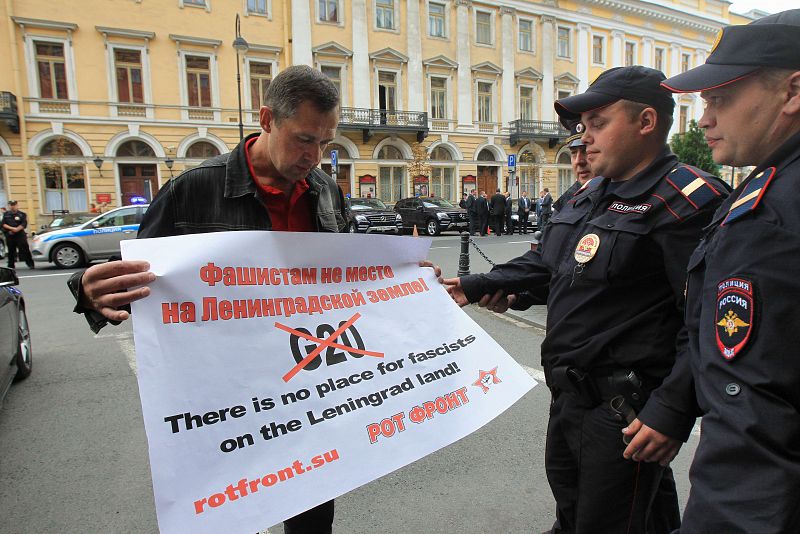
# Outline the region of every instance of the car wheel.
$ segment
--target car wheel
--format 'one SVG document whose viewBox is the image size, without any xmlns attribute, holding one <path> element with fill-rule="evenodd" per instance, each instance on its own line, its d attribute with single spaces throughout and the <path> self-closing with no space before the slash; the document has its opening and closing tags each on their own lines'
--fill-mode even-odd
<svg viewBox="0 0 800 534">
<path fill-rule="evenodd" d="M 439 235 L 440 231 L 439 222 L 433 219 L 429 219 L 426 224 L 426 230 L 429 236 L 435 236 Z"/>
<path fill-rule="evenodd" d="M 28 322 L 24 306 L 21 305 L 19 309 L 19 321 L 17 347 L 17 353 L 15 359 L 18 370 L 14 381 L 19 381 L 25 379 L 31 374 L 32 368 L 32 353 L 30 333 Z"/>
<path fill-rule="evenodd" d="M 78 246 L 71 243 L 65 243 L 63 244 L 57 245 L 52 254 L 52 258 L 57 267 L 62 268 L 68 268 L 81 267 L 84 263 L 84 258 L 83 253 Z"/>
<path fill-rule="evenodd" d="M 350 222 L 348 226 L 348 232 L 351 233 L 358 233 L 357 227 L 355 222 Z"/>
</svg>

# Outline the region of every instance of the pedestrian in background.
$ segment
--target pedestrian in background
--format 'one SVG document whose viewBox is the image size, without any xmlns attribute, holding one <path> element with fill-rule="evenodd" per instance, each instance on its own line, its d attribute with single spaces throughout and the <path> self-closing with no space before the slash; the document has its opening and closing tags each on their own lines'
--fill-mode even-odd
<svg viewBox="0 0 800 534">
<path fill-rule="evenodd" d="M 505 201 L 504 213 L 505 219 L 505 233 L 510 234 L 514 234 L 514 228 L 512 216 L 513 201 L 512 200 L 509 191 L 504 191 Z"/>
<path fill-rule="evenodd" d="M 34 269 L 35 265 L 30 250 L 27 239 L 26 230 L 28 222 L 26 214 L 18 209 L 18 202 L 14 200 L 8 201 L 8 209 L 2 214 L 2 229 L 6 239 L 7 251 L 7 263 L 8 267 L 14 269 L 17 258 L 24 261 L 30 269 Z"/>
<path fill-rule="evenodd" d="M 501 236 L 503 232 L 503 228 L 505 216 L 505 209 L 506 197 L 501 192 L 499 188 L 498 188 L 493 196 L 492 196 L 490 204 L 492 229 L 496 236 Z"/>
<path fill-rule="evenodd" d="M 490 205 L 485 191 L 481 191 L 480 195 L 477 200 L 476 205 L 477 215 L 480 234 L 482 236 L 486 236 L 489 228 Z"/>
<path fill-rule="evenodd" d="M 531 209 L 531 201 L 528 197 L 527 191 L 522 191 L 520 198 L 518 200 L 518 221 L 519 227 L 518 234 L 527 234 L 528 220 Z"/>
</svg>

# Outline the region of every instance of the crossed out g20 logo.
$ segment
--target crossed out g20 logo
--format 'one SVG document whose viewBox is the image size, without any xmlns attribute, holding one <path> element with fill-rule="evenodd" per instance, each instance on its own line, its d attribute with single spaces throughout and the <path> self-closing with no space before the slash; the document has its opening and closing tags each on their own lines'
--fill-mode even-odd
<svg viewBox="0 0 800 534">
<path fill-rule="evenodd" d="M 275 327 L 290 334 L 290 348 L 296 364 L 282 379 L 287 382 L 303 369 L 310 371 L 319 368 L 322 363 L 321 353 L 325 350 L 325 361 L 326 367 L 347 361 L 346 351 L 354 358 L 360 358 L 364 355 L 383 358 L 385 353 L 365 350 L 363 339 L 353 323 L 361 317 L 360 313 L 356 313 L 349 320 L 340 322 L 337 328 L 329 324 L 324 323 L 317 326 L 315 336 L 306 328 L 291 328 L 276 322 Z M 301 338 L 306 341 L 301 347 Z"/>
</svg>

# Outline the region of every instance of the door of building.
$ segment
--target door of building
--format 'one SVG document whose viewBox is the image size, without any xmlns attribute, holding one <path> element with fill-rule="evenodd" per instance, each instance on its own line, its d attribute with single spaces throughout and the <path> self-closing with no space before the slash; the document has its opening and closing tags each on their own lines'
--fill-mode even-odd
<svg viewBox="0 0 800 534">
<path fill-rule="evenodd" d="M 345 195 L 351 194 L 350 179 L 350 166 L 340 164 L 338 167 L 338 172 L 336 178 L 337 183 Z M 330 164 L 320 164 L 323 171 L 332 176 L 332 168 Z"/>
<path fill-rule="evenodd" d="M 120 187 L 122 198 L 122 205 L 129 205 L 133 204 L 132 199 L 136 197 L 144 198 L 149 203 L 158 191 L 157 178 L 157 170 L 155 164 L 120 164 Z"/>
<path fill-rule="evenodd" d="M 494 166 L 478 166 L 477 169 L 478 174 L 477 179 L 477 188 L 479 192 L 484 191 L 486 192 L 488 197 L 491 197 L 495 192 L 498 187 L 497 172 L 498 174 L 498 167 Z"/>
</svg>

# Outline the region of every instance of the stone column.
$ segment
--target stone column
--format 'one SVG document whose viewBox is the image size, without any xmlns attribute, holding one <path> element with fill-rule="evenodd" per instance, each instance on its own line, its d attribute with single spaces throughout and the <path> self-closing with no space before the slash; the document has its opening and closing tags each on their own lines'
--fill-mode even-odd
<svg viewBox="0 0 800 534">
<path fill-rule="evenodd" d="M 664 73 L 669 77 L 674 76 L 680 73 L 681 56 L 682 52 L 680 44 L 675 43 L 670 43 L 670 52 L 671 56 L 670 61 L 670 69 L 669 73 Z"/>
<path fill-rule="evenodd" d="M 515 51 L 514 42 L 514 21 L 515 9 L 504 7 L 500 10 L 502 18 L 501 22 L 502 34 L 502 97 L 501 128 L 508 127 L 509 123 L 517 118 L 515 111 L 515 91 L 514 68 Z"/>
<path fill-rule="evenodd" d="M 612 62 L 611 67 L 618 67 L 624 65 L 623 46 L 624 40 L 624 32 L 615 29 L 612 33 Z"/>
<path fill-rule="evenodd" d="M 292 65 L 298 65 L 302 64 L 313 66 L 313 60 L 311 46 L 311 18 L 310 5 L 308 0 L 292 0 L 291 6 L 292 12 L 292 32 L 293 36 L 292 45 Z"/>
<path fill-rule="evenodd" d="M 555 39 L 554 31 L 555 19 L 550 16 L 544 16 L 541 18 L 542 24 L 542 66 L 543 72 L 541 102 L 541 120 L 548 121 L 556 120 L 554 107 L 555 93 L 554 81 Z"/>
<path fill-rule="evenodd" d="M 357 108 L 371 108 L 370 94 L 372 85 L 369 66 L 368 29 L 366 10 L 366 0 L 351 0 L 351 18 L 353 30 L 352 82 L 354 99 L 353 106 Z"/>
<path fill-rule="evenodd" d="M 643 65 L 651 68 L 653 67 L 654 59 L 654 40 L 648 37 L 642 38 L 642 51 Z"/>
<path fill-rule="evenodd" d="M 471 61 L 471 31 L 469 17 L 470 0 L 456 0 L 457 12 L 457 22 L 456 35 L 457 49 L 456 53 L 458 65 L 458 110 L 457 114 L 458 126 L 472 129 L 473 123 L 472 86 Z"/>
<path fill-rule="evenodd" d="M 424 93 L 422 55 L 421 30 L 422 26 L 420 18 L 420 3 L 415 1 L 406 2 L 407 8 L 407 22 L 406 26 L 407 38 L 407 47 L 409 59 L 407 64 L 408 88 L 408 111 L 417 111 L 421 112 L 425 110 L 424 101 Z"/>
<path fill-rule="evenodd" d="M 591 30 L 591 26 L 584 24 L 577 24 L 577 51 L 576 58 L 577 72 L 576 74 L 579 79 L 578 89 L 578 93 L 584 93 L 588 87 L 589 81 L 589 64 L 591 60 L 590 55 L 589 37 Z"/>
</svg>

